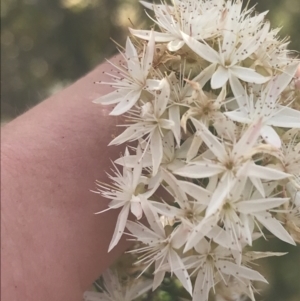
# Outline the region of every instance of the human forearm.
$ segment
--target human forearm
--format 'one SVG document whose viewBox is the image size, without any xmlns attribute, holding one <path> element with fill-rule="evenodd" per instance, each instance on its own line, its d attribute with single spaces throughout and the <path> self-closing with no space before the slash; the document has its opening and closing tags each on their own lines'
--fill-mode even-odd
<svg viewBox="0 0 300 301">
<path fill-rule="evenodd" d="M 46 300 L 80 300 L 83 290 L 127 247 L 124 241 L 107 256 L 107 250 L 115 224 L 117 212 L 111 211 L 99 216 L 92 213 L 106 208 L 107 202 L 89 191 L 94 188 L 95 179 L 106 181 L 104 170 L 108 169 L 110 165 L 109 158 L 116 158 L 121 149 L 107 146 L 116 131 L 117 118 L 108 118 L 108 109 L 92 104 L 91 101 L 101 94 L 107 93 L 109 88 L 95 85 L 93 81 L 101 79 L 103 70 L 109 68 L 108 64 L 104 64 L 71 86 L 32 109 L 4 127 L 2 131 L 2 274 L 2 300 Z"/>
</svg>

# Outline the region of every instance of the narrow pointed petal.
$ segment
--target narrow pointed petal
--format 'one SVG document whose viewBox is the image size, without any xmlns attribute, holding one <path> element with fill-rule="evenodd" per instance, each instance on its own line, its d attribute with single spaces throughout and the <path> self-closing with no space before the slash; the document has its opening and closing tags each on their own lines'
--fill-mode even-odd
<svg viewBox="0 0 300 301">
<path fill-rule="evenodd" d="M 170 94 L 170 86 L 166 78 L 164 78 L 161 82 L 161 88 L 162 86 L 161 93 L 156 97 L 154 108 L 156 116 L 161 116 L 165 111 L 169 100 Z"/>
<path fill-rule="evenodd" d="M 147 45 L 146 50 L 142 61 L 143 73 L 145 79 L 148 75 L 150 68 L 151 70 L 154 54 L 155 46 L 154 35 L 153 31 L 151 31 L 149 41 Z"/>
<path fill-rule="evenodd" d="M 127 96 L 125 95 L 123 95 L 117 90 L 102 96 L 94 100 L 93 99 L 93 103 L 105 105 L 109 105 L 114 104 L 119 102 Z"/>
<path fill-rule="evenodd" d="M 210 197 L 211 197 L 211 192 L 210 192 L 204 188 L 201 187 L 201 186 L 194 184 L 190 182 L 184 181 L 178 181 L 178 185 L 179 184 L 181 189 L 187 194 L 191 196 L 201 204 L 207 205 Z"/>
<path fill-rule="evenodd" d="M 141 202 L 142 207 L 145 215 L 149 224 L 155 233 L 156 233 L 162 237 L 166 236 L 165 235 L 165 232 L 161 223 L 159 219 L 158 215 L 155 210 L 149 202 L 150 201 L 146 200 Z"/>
<path fill-rule="evenodd" d="M 123 114 L 129 110 L 135 105 L 139 98 L 141 94 L 141 90 L 131 90 L 123 99 L 123 100 L 118 103 L 118 104 L 109 115 L 113 115 L 115 116 Z"/>
<path fill-rule="evenodd" d="M 153 132 L 151 136 L 151 140 L 150 145 L 152 155 L 153 171 L 153 175 L 156 175 L 157 173 L 163 157 L 163 152 L 162 139 L 158 128 L 156 128 Z"/>
<path fill-rule="evenodd" d="M 226 197 L 229 193 L 234 185 L 236 184 L 237 180 L 237 178 L 233 178 L 229 173 L 225 173 L 222 177 L 219 183 L 212 196 L 209 204 L 206 210 L 205 218 L 207 218 L 211 216 L 221 209 L 222 206 Z"/>
<path fill-rule="evenodd" d="M 270 77 L 266 77 L 261 75 L 252 69 L 239 66 L 234 66 L 230 68 L 231 73 L 238 78 L 246 82 L 258 84 L 262 84 L 268 82 L 266 81 L 270 80 Z"/>
<path fill-rule="evenodd" d="M 155 262 L 155 270 L 156 272 L 154 274 L 153 284 L 152 289 L 153 291 L 157 289 L 157 288 L 162 282 L 165 276 L 165 271 L 161 271 L 157 270 L 159 266 L 161 266 L 162 263 L 165 259 L 165 257 L 160 258 L 162 259 L 157 259 Z"/>
<path fill-rule="evenodd" d="M 228 69 L 224 68 L 223 66 L 219 66 L 213 75 L 211 79 L 211 85 L 212 89 L 218 89 L 226 85 L 227 82 L 229 78 L 229 74 Z"/>
<path fill-rule="evenodd" d="M 208 300 L 209 292 L 212 286 L 213 288 L 214 284 L 209 280 L 211 280 L 210 276 L 209 278 L 206 277 L 206 273 L 204 273 L 202 269 L 200 269 L 197 275 L 197 276 L 194 287 L 193 296 L 193 301 L 206 300 Z"/>
<path fill-rule="evenodd" d="M 193 38 L 182 32 L 181 32 L 183 39 L 188 46 L 196 53 L 203 58 L 209 62 L 214 63 L 220 63 L 220 58 L 218 52 L 217 53 L 214 49 L 207 45 L 200 42 Z"/>
<path fill-rule="evenodd" d="M 208 129 L 204 124 L 193 118 L 191 118 L 192 121 L 194 125 L 198 131 L 198 133 L 202 139 L 205 143 L 218 159 L 219 161 L 223 161 L 227 157 L 227 153 L 224 147 L 218 140 Z"/>
<path fill-rule="evenodd" d="M 170 249 L 169 252 L 169 262 L 170 266 L 174 269 L 171 269 L 177 277 L 185 289 L 192 295 L 192 286 L 190 278 L 188 273 L 181 259 L 177 253 L 172 249 Z"/>
<path fill-rule="evenodd" d="M 262 119 L 259 119 L 247 127 L 249 128 L 245 131 L 239 141 L 234 145 L 233 152 L 233 154 L 234 152 L 236 157 L 240 157 L 250 151 L 257 142 L 257 140 L 260 135 L 261 130 L 262 126 Z"/>
<path fill-rule="evenodd" d="M 166 33 L 158 32 L 154 31 L 154 40 L 157 42 L 168 42 L 173 40 L 174 38 L 174 36 L 170 34 Z M 132 34 L 137 37 L 145 40 L 149 40 L 150 38 L 151 30 L 138 30 L 130 28 L 129 29 L 131 33 Z"/>
<path fill-rule="evenodd" d="M 169 108 L 169 119 L 174 122 L 174 126 L 172 129 L 177 145 L 180 146 L 181 133 L 180 120 L 180 109 L 178 105 L 174 105 Z"/>
<path fill-rule="evenodd" d="M 266 228 L 277 237 L 283 241 L 293 245 L 297 245 L 296 244 L 293 239 L 290 235 L 281 224 L 278 220 L 273 217 L 270 213 L 266 212 L 267 213 L 255 214 L 256 219 Z"/>
<path fill-rule="evenodd" d="M 175 171 L 174 170 L 174 174 L 189 178 L 193 178 L 197 179 L 210 177 L 219 174 L 224 171 L 224 167 L 220 166 L 220 165 L 203 162 L 200 162 L 196 164 L 191 164 L 179 169 Z"/>
<path fill-rule="evenodd" d="M 285 203 L 290 199 L 288 198 L 262 198 L 264 199 L 259 199 L 244 201 L 240 202 L 236 205 L 236 209 L 240 212 L 247 214 L 264 211 L 279 207 L 281 205 Z"/>
<path fill-rule="evenodd" d="M 183 251 L 184 253 L 188 251 L 198 244 L 200 241 L 202 239 L 215 227 L 218 221 L 218 219 L 213 215 L 209 216 L 211 217 L 205 218 L 196 226 L 188 237 L 187 242 Z"/>
<path fill-rule="evenodd" d="M 243 86 L 236 76 L 230 72 L 229 79 L 230 85 L 235 98 L 241 111 L 245 110 L 245 108 L 247 105 L 247 97 L 246 92 Z"/>
<path fill-rule="evenodd" d="M 108 251 L 109 252 L 117 245 L 124 231 L 128 217 L 129 213 L 130 205 L 130 203 L 127 203 L 122 209 L 118 216 L 117 222 L 116 225 L 111 242 L 110 243 Z"/>
<path fill-rule="evenodd" d="M 135 236 L 139 238 L 142 242 L 147 243 L 150 241 L 148 240 L 156 240 L 161 239 L 161 236 L 157 234 L 153 231 L 145 226 L 139 223 L 134 222 L 130 221 L 127 221 L 126 226 L 127 229 Z"/>
<path fill-rule="evenodd" d="M 251 119 L 249 119 L 245 111 L 235 110 L 236 111 L 224 112 L 224 116 L 225 115 L 231 119 L 231 120 L 242 123 L 246 123 L 247 124 L 251 122 Z"/>
<path fill-rule="evenodd" d="M 196 77 L 191 80 L 194 82 L 198 82 L 201 86 L 202 87 L 210 80 L 214 73 L 217 65 L 216 63 L 214 64 L 212 64 L 207 67 L 202 71 Z"/>
<path fill-rule="evenodd" d="M 263 282 L 268 283 L 266 279 L 259 273 L 258 272 L 246 267 L 237 265 L 235 263 L 223 260 L 219 260 L 216 262 L 216 266 L 225 274 L 240 278 L 245 278 L 251 280 L 259 281 Z"/>
<path fill-rule="evenodd" d="M 143 212 L 141 205 L 139 202 L 132 202 L 131 207 L 131 212 L 138 220 L 142 218 Z"/>
<path fill-rule="evenodd" d="M 279 136 L 275 130 L 270 126 L 266 125 L 265 125 L 261 128 L 261 132 L 260 132 L 263 139 L 268 143 L 274 146 L 279 149 L 281 146 L 281 140 Z M 299 124 L 300 126 L 300 121 Z"/>
<path fill-rule="evenodd" d="M 127 61 L 128 69 L 129 74 L 134 78 L 138 78 L 143 75 L 142 74 L 141 71 L 141 67 L 138 55 L 136 50 L 130 39 L 131 38 L 127 38 L 126 43 L 126 51 L 125 53 Z"/>
<path fill-rule="evenodd" d="M 253 164 L 249 166 L 248 171 L 248 176 L 250 177 L 254 177 L 263 179 L 268 180 L 278 180 L 290 177 L 290 175 L 281 171 L 268 167 Z"/>
</svg>

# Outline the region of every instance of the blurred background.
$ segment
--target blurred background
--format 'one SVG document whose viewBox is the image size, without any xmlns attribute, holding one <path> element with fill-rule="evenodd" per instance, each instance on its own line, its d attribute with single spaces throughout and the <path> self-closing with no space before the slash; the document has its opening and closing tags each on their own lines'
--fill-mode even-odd
<svg viewBox="0 0 300 301">
<path fill-rule="evenodd" d="M 146 28 L 147 22 L 143 9 L 137 0 L 1 0 L 1 124 L 5 123 L 19 115 L 47 97 L 73 82 L 102 62 L 104 58 L 108 58 L 116 52 L 114 43 L 109 39 L 111 38 L 123 45 L 128 33 L 127 28 L 131 22 L 137 27 Z M 261 261 L 265 274 L 271 283 L 258 299 L 268 301 L 300 301 L 300 249 L 282 244 L 275 240 L 261 247 L 267 250 L 289 252 L 288 256 Z M 300 51 L 300 0 L 251 0 L 251 6 L 257 3 L 257 10 L 261 12 L 266 10 L 270 11 L 268 15 L 273 27 L 282 26 L 281 36 L 290 35 L 291 39 L 290 49 Z M 163 295 L 160 300 L 177 300 L 171 291 Z"/>
</svg>

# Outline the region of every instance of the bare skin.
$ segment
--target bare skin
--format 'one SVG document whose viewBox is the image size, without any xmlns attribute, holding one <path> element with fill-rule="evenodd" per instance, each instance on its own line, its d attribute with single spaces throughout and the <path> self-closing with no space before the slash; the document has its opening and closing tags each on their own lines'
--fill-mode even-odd
<svg viewBox="0 0 300 301">
<path fill-rule="evenodd" d="M 2 128 L 1 171 L 2 175 L 1 206 L 1 235 L 2 239 L 1 252 L 1 301 L 24 301 L 41 300 L 45 301 L 82 300 L 82 294 L 91 284 L 127 247 L 128 243 L 124 239 L 112 252 L 106 253 L 113 232 L 118 212 L 115 210 L 99 215 L 92 214 L 107 208 L 108 201 L 89 191 L 95 188 L 95 180 L 107 181 L 105 173 L 112 166 L 109 158 L 115 159 L 124 148 L 106 147 L 117 132 L 115 125 L 119 122 L 117 117 L 108 117 L 109 108 L 95 105 L 91 101 L 102 94 L 108 93 L 111 88 L 93 84 L 94 81 L 108 78 L 101 72 L 112 69 L 106 62 L 68 88 L 38 105 Z"/>
</svg>

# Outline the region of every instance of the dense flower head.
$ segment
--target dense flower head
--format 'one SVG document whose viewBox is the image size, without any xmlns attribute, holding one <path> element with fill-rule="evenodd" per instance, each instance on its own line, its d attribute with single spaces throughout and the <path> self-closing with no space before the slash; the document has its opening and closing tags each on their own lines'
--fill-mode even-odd
<svg viewBox="0 0 300 301">
<path fill-rule="evenodd" d="M 128 144 L 124 155 L 115 161 L 110 184 L 98 183 L 97 193 L 110 200 L 108 209 L 121 209 L 109 250 L 115 246 L 124 233 L 136 244 L 129 252 L 136 257 L 136 268 L 139 274 L 153 272 L 152 290 L 157 289 L 168 272 L 175 276 L 190 295 L 190 301 L 208 300 L 211 295 L 217 300 L 242 300 L 246 296 L 255 301 L 254 281 L 266 282 L 265 278 L 253 268 L 252 261 L 259 258 L 284 255 L 280 253 L 251 251 L 253 240 L 271 236 L 293 245 L 300 242 L 300 114 L 298 66 L 299 61 L 287 47 L 289 43 L 287 38 L 279 38 L 279 29 L 271 29 L 269 22 L 265 19 L 267 12 L 257 13 L 239 0 L 173 0 L 171 5 L 164 2 L 157 4 L 141 1 L 155 25 L 152 30 L 130 28 L 131 37 L 127 38 L 126 47 L 121 52 L 123 59 L 117 64 L 111 63 L 116 71 L 109 74 L 113 81 L 98 83 L 111 85 L 116 89 L 109 94 L 100 97 L 94 102 L 104 105 L 115 105 L 110 115 L 126 115 L 125 130 L 111 141 L 110 145 Z M 107 288 L 105 293 L 86 300 L 113 300 L 106 297 L 110 292 Z M 127 220 L 131 211 L 136 221 Z M 143 216 L 147 223 L 141 223 Z"/>
</svg>

